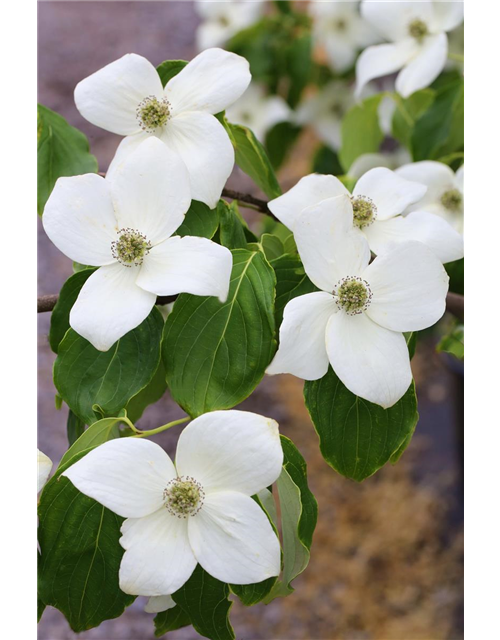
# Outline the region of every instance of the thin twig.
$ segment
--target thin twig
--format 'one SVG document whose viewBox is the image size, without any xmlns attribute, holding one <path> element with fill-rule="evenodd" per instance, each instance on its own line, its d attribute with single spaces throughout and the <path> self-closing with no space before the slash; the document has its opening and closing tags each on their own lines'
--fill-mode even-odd
<svg viewBox="0 0 500 640">
<path fill-rule="evenodd" d="M 259 211 L 268 215 L 274 219 L 277 220 L 277 219 L 268 208 L 268 203 L 265 201 L 248 194 L 241 193 L 230 189 L 223 189 L 222 196 L 227 197 L 240 202 L 249 204 L 256 208 Z"/>
</svg>

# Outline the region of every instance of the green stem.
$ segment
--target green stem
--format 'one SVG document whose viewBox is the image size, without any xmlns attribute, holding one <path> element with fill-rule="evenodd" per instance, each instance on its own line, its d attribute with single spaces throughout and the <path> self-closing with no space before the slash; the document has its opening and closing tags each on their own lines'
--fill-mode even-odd
<svg viewBox="0 0 500 640">
<path fill-rule="evenodd" d="M 171 422 L 154 429 L 150 430 L 144 431 L 139 430 L 134 427 L 133 428 L 136 434 L 132 437 L 148 437 L 162 432 L 173 427 L 186 422 L 192 419 L 188 416 Z"/>
<path fill-rule="evenodd" d="M 405 120 L 410 127 L 413 127 L 414 121 L 404 105 L 404 102 L 400 95 L 396 93 L 392 93 L 391 95 L 395 101 L 398 109 Z"/>
</svg>

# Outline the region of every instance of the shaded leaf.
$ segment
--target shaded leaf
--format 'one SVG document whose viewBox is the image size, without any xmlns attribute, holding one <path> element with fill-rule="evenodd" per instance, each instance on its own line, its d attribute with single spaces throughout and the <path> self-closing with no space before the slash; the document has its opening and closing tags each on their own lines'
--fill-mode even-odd
<svg viewBox="0 0 500 640">
<path fill-rule="evenodd" d="M 276 274 L 276 291 L 275 312 L 276 326 L 279 327 L 282 321 L 284 309 L 286 305 L 292 299 L 299 296 L 316 291 L 318 290 L 309 279 L 305 272 L 303 265 L 298 255 L 286 254 L 270 262 Z"/>
<path fill-rule="evenodd" d="M 194 236 L 203 237 L 211 239 L 214 235 L 219 225 L 219 218 L 217 213 L 217 209 L 211 209 L 205 204 L 201 202 L 193 200 L 181 226 L 177 229 L 176 234 L 180 236 Z"/>
<path fill-rule="evenodd" d="M 85 423 L 80 420 L 71 410 L 68 411 L 67 426 L 67 436 L 70 448 L 83 433 L 85 429 Z"/>
<path fill-rule="evenodd" d="M 383 141 L 384 135 L 380 127 L 378 109 L 384 95 L 382 93 L 368 98 L 351 108 L 345 116 L 342 122 L 342 146 L 339 152 L 339 158 L 345 171 L 347 172 L 355 160 L 360 156 L 367 153 L 373 153 L 378 152 L 381 142 Z"/>
<path fill-rule="evenodd" d="M 119 426 L 123 421 L 118 417 L 105 418 L 98 421 L 89 426 L 66 452 L 61 459 L 58 469 L 70 462 L 73 457 L 82 452 L 88 450 L 115 438 L 119 437 Z"/>
<path fill-rule="evenodd" d="M 156 68 L 162 82 L 164 88 L 169 80 L 180 72 L 188 63 L 188 61 L 180 60 L 168 60 L 163 62 L 159 65 Z"/>
<path fill-rule="evenodd" d="M 445 352 L 454 356 L 460 360 L 464 360 L 464 325 L 458 322 L 448 334 L 443 337 L 437 346 L 437 352 Z"/>
<path fill-rule="evenodd" d="M 167 388 L 165 368 L 160 358 L 156 372 L 150 382 L 137 394 L 130 399 L 126 406 L 127 417 L 134 423 L 139 420 L 145 410 L 148 406 L 157 402 L 164 394 Z"/>
<path fill-rule="evenodd" d="M 235 201 L 229 204 L 223 200 L 219 200 L 217 208 L 220 224 L 219 234 L 220 244 L 230 249 L 242 248 L 246 248 L 247 244 L 247 238 L 245 232 L 244 224 L 239 213 L 237 202 Z"/>
<path fill-rule="evenodd" d="M 155 637 L 159 637 L 170 631 L 173 631 L 192 624 L 188 615 L 178 604 L 175 607 L 159 613 L 154 617 L 155 633 Z"/>
</svg>

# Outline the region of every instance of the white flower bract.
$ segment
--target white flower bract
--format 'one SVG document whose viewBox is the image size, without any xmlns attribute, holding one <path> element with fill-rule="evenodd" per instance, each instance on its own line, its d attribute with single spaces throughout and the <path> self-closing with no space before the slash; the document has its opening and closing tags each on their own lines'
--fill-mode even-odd
<svg viewBox="0 0 500 640">
<path fill-rule="evenodd" d="M 46 483 L 51 471 L 53 464 L 50 458 L 40 450 L 37 450 L 37 493 L 39 493 L 42 489 Z"/>
<path fill-rule="evenodd" d="M 361 5 L 361 14 L 380 35 L 390 43 L 371 46 L 364 50 L 358 59 L 356 67 L 357 87 L 358 97 L 363 88 L 370 80 L 400 71 L 396 80 L 396 89 L 401 96 L 407 97 L 416 91 L 430 85 L 444 68 L 446 63 L 448 48 L 447 32 L 452 30 L 462 23 L 464 13 L 463 2 L 444 2 L 428 0 L 413 1 L 387 0 L 383 2 L 376 0 L 364 0 Z"/>
<path fill-rule="evenodd" d="M 126 136 L 120 144 L 108 171 L 109 175 L 145 138 L 153 136 L 162 140 L 169 149 L 181 157 L 189 172 L 192 198 L 203 202 L 213 208 L 221 195 L 222 189 L 234 166 L 234 150 L 225 129 L 213 115 L 222 111 L 238 99 L 248 87 L 251 78 L 248 62 L 240 56 L 214 47 L 200 53 L 163 87 L 158 72 L 148 60 L 136 54 L 128 54 L 81 81 L 75 89 L 75 103 L 81 114 L 93 124 L 116 134 Z"/>
<path fill-rule="evenodd" d="M 327 199 L 298 213 L 293 226 L 294 237 L 307 275 L 320 291 L 291 299 L 285 308 L 280 331 L 280 343 L 278 351 L 267 370 L 268 374 L 291 373 L 306 380 L 315 380 L 325 376 L 329 364 L 347 388 L 356 395 L 385 408 L 391 407 L 405 394 L 412 380 L 409 356 L 403 332 L 417 331 L 433 325 L 444 314 L 448 277 L 441 263 L 429 248 L 420 242 L 408 241 L 390 245 L 370 264 L 370 251 L 366 237 L 352 225 L 352 203 L 349 195 L 342 194 Z M 330 176 L 312 176 L 324 194 L 328 186 L 339 189 Z M 402 192 L 396 208 L 407 196 Z M 391 211 L 389 201 L 385 213 Z"/>
<path fill-rule="evenodd" d="M 283 455 L 277 422 L 251 412 L 233 411 L 213 411 L 193 420 L 180 435 L 174 464 L 162 448 L 151 441 L 133 438 L 119 438 L 99 446 L 63 472 L 80 491 L 126 519 L 122 526 L 120 543 L 125 550 L 119 570 L 120 587 L 126 594 L 166 597 L 178 590 L 189 579 L 198 562 L 210 575 L 224 582 L 236 584 L 252 584 L 280 574 L 280 545 L 266 514 L 251 497 L 276 481 L 282 469 Z M 150 602 L 150 609 L 164 603 Z"/>
<path fill-rule="evenodd" d="M 407 179 L 400 174 L 383 167 L 376 167 L 363 174 L 356 184 L 352 196 L 342 183 L 335 176 L 312 174 L 303 178 L 288 192 L 269 203 L 269 208 L 279 220 L 294 232 L 296 219 L 304 209 L 344 194 L 350 198 L 351 208 L 344 207 L 346 228 L 353 227 L 355 232 L 361 234 L 368 240 L 370 248 L 376 255 L 382 252 L 391 244 L 411 240 L 417 240 L 427 245 L 438 257 L 444 263 L 463 258 L 463 238 L 452 226 L 430 211 L 421 211 L 420 203 L 424 201 L 427 189 L 425 184 Z M 411 207 L 415 207 L 418 202 L 418 210 L 406 216 L 401 215 Z"/>
<path fill-rule="evenodd" d="M 243 1 L 233 0 L 221 0 L 217 1 L 207 0 L 197 0 L 195 4 L 198 13 L 202 19 L 202 23 L 198 26 L 196 34 L 197 45 L 199 50 L 223 45 L 238 32 L 254 24 L 263 13 L 265 6 L 265 0 L 247 0 Z"/>
<path fill-rule="evenodd" d="M 155 304 L 157 295 L 172 295 L 184 292 L 196 295 L 216 296 L 223 302 L 227 297 L 233 258 L 229 250 L 205 238 L 172 236 L 182 222 L 190 204 L 189 177 L 184 163 L 158 139 L 150 138 L 142 143 L 111 175 L 103 178 L 95 174 L 59 178 L 45 206 L 43 221 L 45 231 L 54 244 L 71 259 L 80 263 L 100 268 L 87 279 L 70 313 L 70 326 L 97 349 L 105 352 L 121 337 L 139 325 L 148 315 Z"/>
</svg>

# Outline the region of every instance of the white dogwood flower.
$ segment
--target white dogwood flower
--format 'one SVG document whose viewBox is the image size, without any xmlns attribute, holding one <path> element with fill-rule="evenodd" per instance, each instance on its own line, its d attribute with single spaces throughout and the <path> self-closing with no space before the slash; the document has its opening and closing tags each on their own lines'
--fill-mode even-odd
<svg viewBox="0 0 500 640">
<path fill-rule="evenodd" d="M 234 410 L 210 412 L 193 420 L 180 435 L 174 464 L 163 449 L 151 441 L 133 438 L 118 438 L 97 447 L 63 473 L 79 490 L 127 520 L 122 525 L 120 543 L 125 550 L 119 570 L 119 584 L 123 592 L 134 595 L 163 596 L 176 592 L 189 578 L 198 563 L 212 576 L 226 583 L 253 584 L 278 574 L 280 570 L 280 545 L 266 514 L 251 497 L 274 482 L 280 474 L 284 457 L 276 421 L 256 414 Z"/>
<path fill-rule="evenodd" d="M 345 225 L 366 238 L 372 251 L 376 254 L 382 253 L 389 244 L 411 240 L 417 240 L 427 245 L 443 263 L 449 262 L 463 257 L 463 237 L 440 217 L 424 211 L 417 211 L 405 216 L 400 215 L 410 207 L 423 199 L 427 189 L 423 184 L 405 179 L 385 167 L 378 167 L 366 172 L 357 182 L 352 195 L 336 177 L 332 176 L 313 174 L 301 179 L 291 190 L 269 203 L 269 208 L 278 219 L 294 233 L 296 220 L 303 209 L 341 195 L 349 196 L 350 208 L 343 208 L 346 216 Z"/>
<path fill-rule="evenodd" d="M 96 126 L 126 137 L 120 144 L 107 172 L 112 173 L 117 165 L 146 138 L 152 136 L 158 137 L 173 151 L 181 157 L 189 172 L 192 198 L 204 202 L 213 209 L 221 195 L 222 189 L 234 166 L 234 150 L 225 129 L 214 116 L 229 106 L 243 94 L 251 79 L 248 62 L 240 56 L 216 48 L 206 50 L 197 56 L 163 86 L 155 67 L 143 57 L 135 54 L 128 54 L 91 75 L 79 83 L 75 90 L 75 103 L 82 116 Z"/>
<path fill-rule="evenodd" d="M 176 603 L 175 602 L 170 595 L 165 595 L 161 596 L 150 596 L 144 608 L 146 613 L 159 613 L 175 607 Z"/>
<path fill-rule="evenodd" d="M 381 40 L 371 27 L 361 16 L 359 10 L 359 3 L 355 2 L 335 1 L 311 1 L 308 6 L 309 12 L 313 19 L 313 37 L 316 43 L 324 48 L 330 65 L 335 72 L 343 73 L 352 67 L 356 59 L 358 51 Z"/>
<path fill-rule="evenodd" d="M 374 168 L 385 167 L 389 169 L 394 170 L 406 164 L 411 161 L 410 153 L 403 147 L 399 147 L 392 151 L 386 151 L 378 153 L 371 153 L 363 154 L 354 161 L 347 172 L 348 176 L 357 180 L 366 173 Z"/>
<path fill-rule="evenodd" d="M 400 177 L 427 185 L 427 191 L 424 197 L 418 202 L 409 207 L 406 211 L 423 211 L 440 216 L 450 223 L 458 232 L 463 233 L 464 195 L 464 166 L 460 167 L 455 174 L 449 166 L 439 162 L 431 161 L 422 161 L 401 166 L 396 172 Z"/>
<path fill-rule="evenodd" d="M 182 292 L 205 296 L 217 296 L 223 302 L 227 297 L 233 258 L 229 250 L 205 238 L 173 235 L 183 221 L 191 200 L 188 173 L 180 158 L 155 137 L 147 140 L 110 175 L 104 178 L 95 174 L 59 178 L 45 206 L 43 226 L 50 239 L 69 258 L 82 264 L 100 267 L 84 284 L 70 314 L 70 326 L 100 350 L 106 351 L 121 337 L 136 327 L 147 317 L 155 303 L 157 295 L 172 295 Z"/>
<path fill-rule="evenodd" d="M 264 142 L 265 136 L 269 129 L 278 123 L 288 120 L 291 115 L 291 111 L 287 104 L 281 97 L 273 95 L 266 95 L 263 87 L 257 83 L 252 83 L 240 99 L 225 111 L 228 121 L 235 124 L 243 125 L 249 128 L 261 142 Z"/>
<path fill-rule="evenodd" d="M 42 489 L 46 483 L 49 475 L 51 471 L 53 464 L 50 458 L 41 451 L 37 450 L 38 454 L 37 459 L 37 468 L 38 472 L 37 481 L 37 493 L 39 493 Z"/>
<path fill-rule="evenodd" d="M 400 71 L 396 81 L 396 90 L 402 97 L 407 97 L 416 91 L 430 85 L 444 68 L 447 60 L 448 42 L 446 33 L 461 24 L 464 14 L 463 2 L 447 2 L 427 0 L 413 1 L 387 0 L 383 2 L 376 0 L 363 0 L 361 7 L 361 14 L 380 35 L 391 43 L 371 46 L 360 55 L 356 64 L 357 95 L 370 80 Z"/>
<path fill-rule="evenodd" d="M 395 404 L 408 389 L 412 377 L 408 350 L 403 332 L 418 331 L 433 325 L 443 315 L 448 287 L 448 277 L 440 261 L 423 243 L 410 241 L 392 245 L 370 264 L 370 250 L 365 237 L 351 227 L 352 205 L 349 195 L 340 195 L 303 210 L 294 222 L 294 236 L 306 273 L 320 291 L 294 298 L 286 305 L 280 331 L 279 349 L 267 370 L 269 374 L 290 373 L 306 380 L 315 380 L 325 376 L 329 363 L 341 381 L 355 395 L 386 408 Z"/>
<path fill-rule="evenodd" d="M 196 34 L 196 41 L 199 50 L 223 45 L 236 34 L 257 22 L 264 10 L 265 6 L 264 0 L 247 0 L 243 1 L 233 0 L 197 0 L 195 4 L 198 13 L 202 19 L 202 23 L 198 26 Z"/>
<path fill-rule="evenodd" d="M 319 139 L 335 150 L 339 149 L 342 143 L 341 132 L 342 119 L 349 110 L 355 103 L 352 88 L 348 82 L 340 80 L 336 80 L 329 83 L 316 94 L 305 99 L 298 107 L 294 121 L 299 125 L 311 125 Z"/>
</svg>

